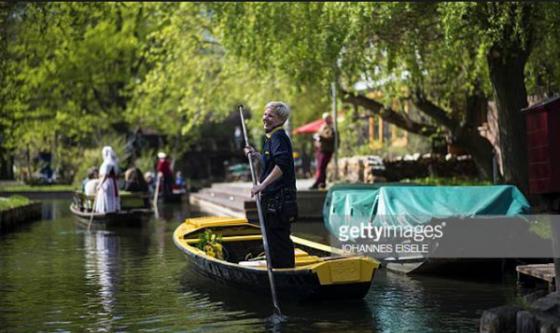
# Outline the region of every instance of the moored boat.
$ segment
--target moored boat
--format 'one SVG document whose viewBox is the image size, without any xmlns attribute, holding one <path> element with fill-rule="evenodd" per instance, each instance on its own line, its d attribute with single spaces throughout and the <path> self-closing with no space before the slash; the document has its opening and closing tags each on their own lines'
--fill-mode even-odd
<svg viewBox="0 0 560 333">
<path fill-rule="evenodd" d="M 258 260 L 262 255 L 262 236 L 259 227 L 250 223 L 245 219 L 226 217 L 203 217 L 188 219 L 175 230 L 173 238 L 176 245 L 186 256 L 196 271 L 211 279 L 237 288 L 241 288 L 261 293 L 269 293 L 269 285 L 265 260 Z M 296 268 L 273 269 L 277 293 L 281 299 L 305 300 L 312 299 L 340 299 L 363 298 L 369 290 L 375 273 L 379 266 L 379 262 L 369 257 L 363 256 L 349 255 L 339 249 L 297 237 L 292 236 L 295 248 Z M 207 230 L 220 237 L 221 248 L 223 249 L 223 259 L 219 259 L 197 247 Z"/>
<path fill-rule="evenodd" d="M 328 190 L 323 210 L 325 225 L 334 239 L 347 239 L 347 244 L 373 245 L 384 245 L 368 252 L 392 272 L 409 274 L 432 274 L 452 276 L 478 276 L 483 272 L 487 275 L 502 275 L 506 266 L 514 267 L 518 259 L 548 257 L 550 246 L 534 232 L 526 217 L 530 210 L 529 202 L 514 185 L 458 186 L 423 186 L 402 184 L 336 184 Z M 351 229 L 364 230 L 365 226 L 378 229 L 380 237 L 374 241 L 374 237 L 361 236 L 349 237 L 343 232 Z M 414 230 L 407 234 L 405 230 Z"/>
<path fill-rule="evenodd" d="M 92 220 L 92 223 L 122 224 L 135 223 L 139 223 L 143 219 L 153 215 L 153 210 L 146 205 L 149 201 L 145 200 L 147 198 L 147 194 L 141 193 L 121 192 L 121 210 L 117 212 L 105 213 L 92 212 L 91 208 L 93 205 L 94 198 L 86 196 L 83 192 L 75 192 L 74 194 L 73 201 L 70 206 L 70 211 L 82 222 L 88 223 Z"/>
</svg>

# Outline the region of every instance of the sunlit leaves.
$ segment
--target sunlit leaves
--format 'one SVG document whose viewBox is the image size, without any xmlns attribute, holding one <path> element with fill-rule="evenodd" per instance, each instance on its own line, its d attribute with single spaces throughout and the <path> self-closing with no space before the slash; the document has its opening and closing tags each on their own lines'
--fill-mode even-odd
<svg viewBox="0 0 560 333">
<path fill-rule="evenodd" d="M 9 137 L 11 141 L 3 143 L 9 147 L 25 147 L 30 144 L 38 149 L 51 146 L 56 140 L 86 142 L 99 133 L 122 121 L 127 105 L 126 88 L 131 78 L 141 75 L 142 67 L 139 51 L 150 28 L 149 11 L 145 4 L 75 3 L 35 3 L 23 5 L 12 13 L 10 22 L 11 32 L 8 48 L 9 60 L 6 65 L 9 72 L 6 90 L 18 92 L 6 95 L 5 109 L 13 116 L 13 132 Z"/>
</svg>

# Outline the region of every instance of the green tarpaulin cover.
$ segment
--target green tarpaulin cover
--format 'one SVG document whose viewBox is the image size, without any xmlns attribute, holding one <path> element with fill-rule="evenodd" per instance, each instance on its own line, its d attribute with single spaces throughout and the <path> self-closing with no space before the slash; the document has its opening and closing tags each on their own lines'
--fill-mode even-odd
<svg viewBox="0 0 560 333">
<path fill-rule="evenodd" d="M 509 185 L 489 186 L 423 186 L 372 184 L 339 184 L 330 188 L 325 200 L 323 214 L 325 226 L 336 236 L 341 225 L 359 225 L 365 223 L 387 223 L 387 217 L 405 216 L 407 223 L 414 225 L 428 223 L 432 217 L 440 218 L 447 217 L 468 217 L 486 215 L 516 216 L 529 213 L 530 206 L 523 194 L 514 186 Z"/>
</svg>

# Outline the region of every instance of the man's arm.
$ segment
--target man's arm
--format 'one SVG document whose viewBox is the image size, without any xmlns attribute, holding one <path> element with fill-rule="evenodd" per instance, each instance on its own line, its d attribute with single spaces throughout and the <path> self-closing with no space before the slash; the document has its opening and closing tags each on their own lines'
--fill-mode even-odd
<svg viewBox="0 0 560 333">
<path fill-rule="evenodd" d="M 262 191 L 270 184 L 282 177 L 283 173 L 279 166 L 277 164 L 272 170 L 270 174 L 264 179 L 262 183 L 255 185 L 251 190 L 251 195 L 252 197 L 256 194 Z"/>
</svg>

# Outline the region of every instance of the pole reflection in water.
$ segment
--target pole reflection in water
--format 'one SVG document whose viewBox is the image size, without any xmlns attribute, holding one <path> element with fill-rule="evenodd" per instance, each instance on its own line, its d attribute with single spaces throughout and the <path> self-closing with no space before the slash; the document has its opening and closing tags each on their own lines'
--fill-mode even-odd
<svg viewBox="0 0 560 333">
<path fill-rule="evenodd" d="M 92 282 L 98 284 L 98 296 L 104 312 L 98 314 L 98 320 L 97 324 L 108 332 L 112 331 L 111 326 L 115 304 L 115 294 L 117 290 L 119 275 L 119 238 L 114 234 L 108 231 L 100 230 L 96 230 L 84 233 L 84 240 L 86 275 L 86 281 Z"/>
</svg>

